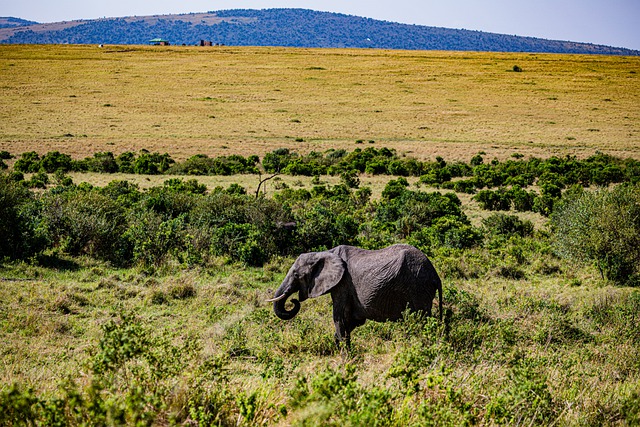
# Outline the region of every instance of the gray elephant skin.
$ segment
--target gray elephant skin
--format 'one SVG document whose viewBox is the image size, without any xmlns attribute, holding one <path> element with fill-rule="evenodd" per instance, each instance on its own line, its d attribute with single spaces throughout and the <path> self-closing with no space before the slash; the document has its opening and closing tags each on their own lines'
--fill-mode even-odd
<svg viewBox="0 0 640 427">
<path fill-rule="evenodd" d="M 432 303 L 437 290 L 439 294 L 439 313 L 442 320 L 442 283 L 430 260 L 417 248 L 404 244 L 399 244 L 378 250 L 367 250 L 351 246 L 341 245 L 327 251 L 304 253 L 297 258 L 272 299 L 275 313 L 280 319 L 289 320 L 296 316 L 300 308 L 300 303 L 310 297 L 314 298 L 330 292 L 333 304 L 333 318 L 336 332 L 335 336 L 337 344 L 344 343 L 349 349 L 351 332 L 358 326 L 363 325 L 367 320 L 384 321 L 400 319 L 404 310 L 421 311 L 431 315 Z M 299 299 L 292 299 L 293 309 L 287 310 L 285 306 L 286 302 L 297 291 Z"/>
</svg>

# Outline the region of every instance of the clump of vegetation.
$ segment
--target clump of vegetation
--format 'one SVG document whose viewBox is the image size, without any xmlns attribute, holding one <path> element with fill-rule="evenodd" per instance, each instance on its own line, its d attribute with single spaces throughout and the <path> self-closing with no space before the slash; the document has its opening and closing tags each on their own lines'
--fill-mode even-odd
<svg viewBox="0 0 640 427">
<path fill-rule="evenodd" d="M 556 238 L 556 248 L 560 254 L 574 260 L 594 263 L 601 275 L 619 284 L 640 285 L 640 186 L 636 185 L 620 185 L 611 190 L 590 191 L 577 189 L 567 193 L 552 215 L 552 222 Z"/>
<path fill-rule="evenodd" d="M 502 163 L 495 159 L 486 164 L 481 154 L 475 155 L 468 164 L 463 162 L 446 162 L 440 155 L 433 161 L 419 161 L 386 148 L 367 147 L 349 152 L 342 150 L 329 150 L 323 154 L 313 151 L 306 155 L 301 155 L 284 147 L 266 154 L 261 162 L 257 155 L 246 157 L 233 155 L 211 158 L 205 155 L 195 155 L 182 162 L 176 162 L 167 154 L 151 153 L 143 149 L 138 155 L 128 151 L 116 157 L 110 152 L 95 153 L 93 157 L 75 161 L 67 155 L 52 151 L 41 157 L 35 152 L 24 152 L 14 164 L 14 171 L 34 174 L 29 181 L 29 187 L 42 189 L 50 185 L 48 173 L 64 173 L 72 171 L 88 171 L 109 173 L 208 175 L 258 174 L 262 171 L 272 174 L 319 177 L 326 174 L 342 177 L 344 184 L 351 188 L 359 187 L 358 174 L 418 177 L 420 184 L 462 193 L 472 194 L 482 209 L 500 211 L 515 210 L 521 212 L 532 211 L 546 216 L 550 215 L 563 190 L 575 185 L 586 187 L 591 185 L 604 186 L 625 182 L 634 183 L 640 181 L 640 163 L 632 159 L 620 159 L 599 153 L 584 160 L 578 160 L 574 157 L 541 159 L 533 158 L 526 160 L 520 154 Z"/>
</svg>

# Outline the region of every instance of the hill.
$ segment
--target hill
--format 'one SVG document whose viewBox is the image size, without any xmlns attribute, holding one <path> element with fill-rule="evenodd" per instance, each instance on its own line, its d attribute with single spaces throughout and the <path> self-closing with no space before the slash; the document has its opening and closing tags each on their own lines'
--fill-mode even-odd
<svg viewBox="0 0 640 427">
<path fill-rule="evenodd" d="M 592 44 L 544 39 L 466 30 L 402 24 L 342 14 L 299 9 L 242 10 L 238 9 L 176 15 L 162 15 L 96 19 L 39 24 L 13 18 L 0 18 L 0 44 L 147 44 L 151 39 L 162 38 L 174 44 L 194 45 L 205 39 L 220 44 L 240 46 L 265 46 L 361 48 L 427 50 L 570 53 L 620 55 L 639 55 L 639 51 Z"/>
</svg>

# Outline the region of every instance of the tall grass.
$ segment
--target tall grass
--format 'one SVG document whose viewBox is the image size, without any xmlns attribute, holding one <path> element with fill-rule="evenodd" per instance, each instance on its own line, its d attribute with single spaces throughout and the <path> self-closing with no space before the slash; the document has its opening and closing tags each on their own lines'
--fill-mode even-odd
<svg viewBox="0 0 640 427">
<path fill-rule="evenodd" d="M 448 274 L 445 257 L 438 255 L 433 261 L 445 280 L 445 321 L 409 313 L 399 323 L 367 323 L 354 331 L 352 353 L 344 354 L 335 347 L 329 297 L 306 301 L 298 317 L 287 323 L 276 318 L 266 302 L 282 279 L 293 259 L 277 259 L 260 269 L 213 261 L 206 267 L 185 271 L 169 266 L 152 277 L 137 269 L 116 270 L 100 262 L 76 258 L 74 269 L 56 269 L 8 264 L 0 269 L 1 333 L 4 362 L 0 371 L 0 411 L 3 423 L 16 426 L 22 422 L 81 424 L 86 423 L 125 424 L 274 425 L 415 425 L 508 424 L 613 425 L 636 420 L 640 379 L 639 336 L 636 329 L 640 295 L 636 289 L 603 286 L 598 275 L 586 270 L 577 272 L 554 258 L 545 260 L 560 267 L 551 274 L 536 273 L 534 265 L 524 265 L 525 278 L 516 281 L 497 275 L 491 265 L 499 265 L 499 257 L 486 253 L 469 254 L 461 267 L 470 279 Z M 473 276 L 474 263 L 491 263 Z"/>
</svg>

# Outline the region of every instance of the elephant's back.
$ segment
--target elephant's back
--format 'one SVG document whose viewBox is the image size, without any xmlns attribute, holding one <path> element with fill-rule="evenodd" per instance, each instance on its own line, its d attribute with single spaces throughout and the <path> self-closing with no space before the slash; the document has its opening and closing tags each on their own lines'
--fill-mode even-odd
<svg viewBox="0 0 640 427">
<path fill-rule="evenodd" d="M 435 280 L 440 281 L 427 257 L 415 247 L 403 244 L 399 244 L 375 251 L 371 251 L 355 267 L 360 276 L 353 279 L 361 285 L 357 290 L 360 302 L 367 318 L 380 321 L 399 319 L 403 311 L 408 308 L 414 310 L 430 310 L 432 300 L 435 294 Z"/>
</svg>

